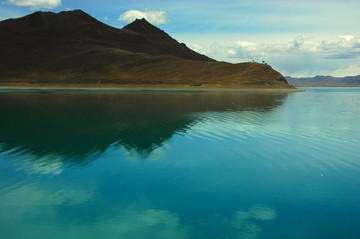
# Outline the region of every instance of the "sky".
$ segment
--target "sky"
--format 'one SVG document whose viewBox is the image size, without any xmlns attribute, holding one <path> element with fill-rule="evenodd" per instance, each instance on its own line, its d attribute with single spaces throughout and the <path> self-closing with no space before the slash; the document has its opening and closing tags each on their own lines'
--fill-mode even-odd
<svg viewBox="0 0 360 239">
<path fill-rule="evenodd" d="M 304 77 L 319 75 L 345 76 L 360 75 L 360 0 L 214 0 L 133 0 L 129 1 L 117 0 L 0 0 L 0 20 L 20 17 L 38 11 L 49 11 L 56 12 L 81 9 L 101 21 L 114 27 L 121 28 L 137 18 L 144 18 L 190 48 L 219 61 L 225 61 L 234 63 L 254 61 L 267 63 L 285 76 Z"/>
</svg>

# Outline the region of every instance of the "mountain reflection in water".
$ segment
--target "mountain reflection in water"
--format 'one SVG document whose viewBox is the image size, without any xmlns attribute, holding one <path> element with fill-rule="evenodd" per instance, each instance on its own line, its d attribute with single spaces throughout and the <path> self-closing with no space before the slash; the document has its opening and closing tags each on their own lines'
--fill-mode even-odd
<svg viewBox="0 0 360 239">
<path fill-rule="evenodd" d="M 49 93 L 0 93 L 0 150 L 26 153 L 42 158 L 47 155 L 61 155 L 62 160 L 67 161 L 72 164 L 86 164 L 86 155 L 102 152 L 112 145 L 122 146 L 127 150 L 144 155 L 144 157 L 171 139 L 175 134 L 184 133 L 195 124 L 204 120 L 203 113 L 214 112 L 233 112 L 237 113 L 227 120 L 236 120 L 237 115 L 243 112 L 258 112 L 264 114 L 281 105 L 288 93 L 243 92 L 231 93 L 194 93 L 186 92 L 182 93 L 148 92 L 115 93 L 93 92 L 53 92 Z"/>
<path fill-rule="evenodd" d="M 0 93 L 0 238 L 20 238 L 29 239 L 48 238 L 84 238 L 179 239 L 254 238 L 261 239 L 298 238 L 319 239 L 358 238 L 360 217 L 360 151 L 358 146 L 360 142 L 360 88 L 307 88 L 303 93 L 261 93 L 239 92 L 235 93 L 167 92 L 102 92 Z"/>
</svg>

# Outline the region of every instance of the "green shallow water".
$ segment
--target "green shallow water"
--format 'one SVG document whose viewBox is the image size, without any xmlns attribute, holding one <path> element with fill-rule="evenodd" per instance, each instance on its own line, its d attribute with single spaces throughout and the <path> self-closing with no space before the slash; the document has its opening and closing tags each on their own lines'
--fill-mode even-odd
<svg viewBox="0 0 360 239">
<path fill-rule="evenodd" d="M 252 238 L 358 238 L 360 219 L 360 88 L 306 88 L 306 92 L 286 93 L 240 92 L 236 93 L 166 92 L 117 92 L 1 91 L 0 97 L 0 238 Z"/>
</svg>

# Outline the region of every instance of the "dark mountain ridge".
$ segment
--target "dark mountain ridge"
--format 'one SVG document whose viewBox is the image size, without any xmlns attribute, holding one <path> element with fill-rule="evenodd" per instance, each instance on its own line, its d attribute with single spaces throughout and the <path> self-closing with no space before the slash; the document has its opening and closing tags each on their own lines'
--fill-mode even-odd
<svg viewBox="0 0 360 239">
<path fill-rule="evenodd" d="M 37 12 L 18 19 L 11 19 L 0 22 L 0 36 L 4 39 L 12 39 L 16 36 L 21 36 L 18 43 L 22 43 L 25 45 L 45 45 L 53 44 L 53 42 L 60 43 L 98 44 L 130 51 L 146 53 L 154 56 L 159 55 L 170 55 L 185 59 L 205 61 L 213 61 L 211 59 L 195 52 L 171 38 L 168 34 L 148 23 L 145 19 L 137 20 L 121 29 L 114 28 L 99 21 L 81 10 L 76 10 L 57 13 L 47 12 Z"/>
<path fill-rule="evenodd" d="M 233 64 L 216 61 L 206 56 L 199 54 L 173 39 L 168 34 L 149 23 L 144 19 L 136 20 L 122 29 L 118 29 L 107 25 L 80 10 L 56 13 L 48 12 L 38 12 L 16 19 L 10 19 L 0 22 L 0 83 L 28 83 L 51 84 L 58 83 L 69 84 L 197 84 L 243 85 L 248 86 L 279 87 L 288 87 L 286 80 L 282 75 L 266 64 L 246 63 Z"/>
</svg>

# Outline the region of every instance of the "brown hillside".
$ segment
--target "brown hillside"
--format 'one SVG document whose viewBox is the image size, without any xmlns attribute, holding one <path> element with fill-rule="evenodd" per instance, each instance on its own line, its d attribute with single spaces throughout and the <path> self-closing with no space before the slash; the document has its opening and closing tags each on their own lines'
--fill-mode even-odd
<svg viewBox="0 0 360 239">
<path fill-rule="evenodd" d="M 233 64 L 215 61 L 205 56 L 192 51 L 183 44 L 179 43 L 161 30 L 155 27 L 143 19 L 135 21 L 122 29 L 113 28 L 98 21 L 80 10 L 57 13 L 39 12 L 17 19 L 11 19 L 0 22 L 0 55 L 0 83 L 34 83 L 51 84 L 55 83 L 70 84 L 177 84 L 208 84 L 271 87 L 288 87 L 287 83 L 281 74 L 275 71 L 269 66 L 264 64 L 250 63 Z"/>
</svg>

